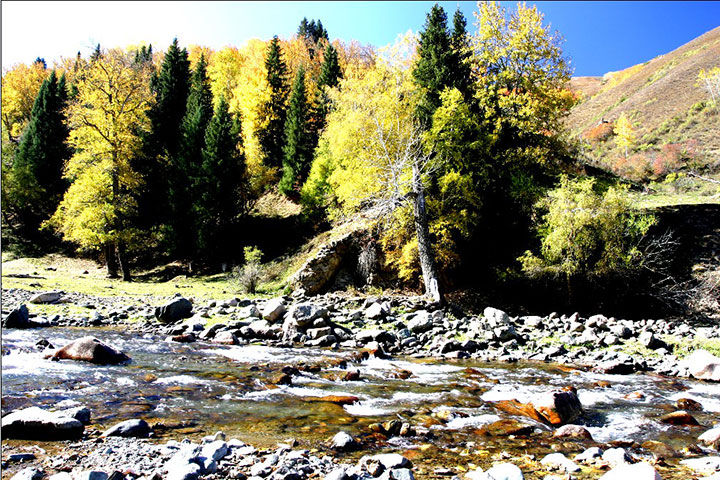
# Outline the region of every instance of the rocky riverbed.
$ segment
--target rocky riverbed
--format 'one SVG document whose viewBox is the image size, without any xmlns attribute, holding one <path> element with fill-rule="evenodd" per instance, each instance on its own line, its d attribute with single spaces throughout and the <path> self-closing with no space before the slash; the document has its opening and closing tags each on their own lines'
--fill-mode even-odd
<svg viewBox="0 0 720 480">
<path fill-rule="evenodd" d="M 334 295 L 264 299 L 229 298 L 199 303 L 190 298 L 107 298 L 57 292 L 38 292 L 3 290 L 3 316 L 6 327 L 3 343 L 3 412 L 3 479 L 22 474 L 26 478 L 151 478 L 356 479 L 466 478 L 470 479 L 563 478 L 719 478 L 718 427 L 720 411 L 720 364 L 710 353 L 680 360 L 678 350 L 689 344 L 712 344 L 720 338 L 719 326 L 660 320 L 631 321 L 595 315 L 585 319 L 576 314 L 514 317 L 489 306 L 481 315 L 467 315 L 453 307 L 440 309 L 419 298 L 395 297 L 364 298 Z M 129 364 L 93 368 L 94 382 L 54 382 L 78 390 L 72 401 L 56 403 L 62 394 L 45 385 L 26 399 L 7 391 L 18 387 L 17 378 L 26 361 L 41 362 L 51 378 L 54 373 L 47 358 L 74 338 L 93 333 L 95 327 L 104 341 L 124 350 L 132 359 Z M 93 420 L 77 439 L 60 441 L 6 440 L 6 418 L 36 403 L 48 410 L 79 408 L 83 398 L 93 399 Z M 103 435 L 124 397 L 131 408 L 130 416 L 149 418 L 148 440 Z M 215 420 L 199 426 L 181 418 L 188 400 Z M 263 399 L 242 410 L 245 420 L 228 421 L 229 414 L 212 410 L 252 399 Z M 144 390 L 141 403 L 127 395 L 121 384 Z M 165 394 L 176 415 L 160 416 Z M 217 424 L 229 433 L 202 438 Z M 632 435 L 621 423 L 640 419 Z M 51 303 L 57 313 L 42 314 L 42 303 Z M 162 362 L 170 358 L 187 359 L 185 366 Z M 294 421 L 277 417 L 279 412 L 294 412 Z M 373 459 L 379 449 L 395 456 Z M 112 407 L 103 404 L 102 397 L 113 395 Z M 624 412 L 613 421 L 613 404 Z M 241 433 L 255 431 L 250 440 Z"/>
</svg>

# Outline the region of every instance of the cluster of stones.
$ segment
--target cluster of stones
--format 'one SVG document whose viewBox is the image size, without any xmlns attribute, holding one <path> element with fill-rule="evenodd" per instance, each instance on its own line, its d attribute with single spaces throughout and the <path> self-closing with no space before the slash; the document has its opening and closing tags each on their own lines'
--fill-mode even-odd
<svg viewBox="0 0 720 480">
<path fill-rule="evenodd" d="M 189 299 L 178 297 L 159 307 L 153 305 L 114 307 L 107 316 L 98 313 L 74 323 L 65 319 L 33 319 L 24 304 L 7 313 L 3 320 L 5 328 L 32 328 L 51 325 L 101 325 L 134 320 L 129 326 L 144 332 L 166 334 L 170 340 L 185 342 L 200 340 L 233 345 L 260 341 L 270 345 L 356 348 L 361 347 L 380 348 L 389 353 L 413 356 L 453 358 L 476 358 L 481 360 L 512 362 L 519 360 L 550 361 L 563 364 L 587 365 L 602 373 L 623 374 L 649 370 L 672 376 L 687 376 L 691 373 L 662 338 L 667 335 L 690 340 L 698 338 L 720 338 L 720 325 L 694 326 L 680 321 L 650 320 L 631 321 L 595 315 L 588 318 L 572 315 L 525 316 L 513 317 L 502 311 L 491 307 L 485 309 L 482 316 L 465 316 L 450 309 L 439 309 L 419 297 L 375 298 L 352 298 L 330 294 L 316 297 L 278 297 L 265 300 L 233 299 L 197 305 Z M 32 303 L 64 302 L 68 297 L 62 292 L 44 292 L 27 299 Z M 699 378 L 720 381 L 720 365 L 708 369 Z M 627 345 L 644 347 L 653 355 L 629 354 L 622 351 Z M 85 298 L 82 305 L 92 307 L 92 302 Z"/>
</svg>

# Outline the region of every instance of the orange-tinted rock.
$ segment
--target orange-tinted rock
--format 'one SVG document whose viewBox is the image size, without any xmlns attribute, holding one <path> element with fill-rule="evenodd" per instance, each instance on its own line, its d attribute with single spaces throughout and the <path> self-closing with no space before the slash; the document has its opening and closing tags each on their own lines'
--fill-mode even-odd
<svg viewBox="0 0 720 480">
<path fill-rule="evenodd" d="M 624 396 L 625 399 L 632 400 L 642 400 L 646 398 L 645 394 L 642 392 L 638 391 L 634 391 Z"/>
<path fill-rule="evenodd" d="M 610 382 L 602 380 L 595 382 L 592 385 L 598 388 L 611 388 L 611 386 L 612 386 Z"/>
<path fill-rule="evenodd" d="M 659 420 L 663 423 L 674 425 L 691 426 L 698 426 L 699 424 L 697 420 L 691 415 L 687 412 L 683 410 L 679 410 L 662 416 Z"/>
<path fill-rule="evenodd" d="M 546 424 L 549 423 L 547 419 L 540 414 L 533 406 L 532 404 L 525 404 L 513 399 L 514 400 L 504 400 L 494 403 L 495 407 L 504 412 L 514 415 L 525 416 Z"/>
<path fill-rule="evenodd" d="M 360 398 L 353 396 L 346 396 L 328 395 L 330 396 L 316 397 L 304 397 L 303 400 L 309 402 L 325 402 L 332 403 L 338 405 L 349 405 L 357 402 Z"/>
<path fill-rule="evenodd" d="M 703 407 L 700 403 L 694 400 L 686 398 L 680 398 L 676 403 L 677 408 L 681 410 L 690 411 L 702 411 Z"/>
<path fill-rule="evenodd" d="M 549 392 L 538 397 L 533 400 L 532 405 L 551 425 L 557 426 L 572 422 L 582 414 L 582 406 L 575 390 L 572 386 L 561 391 L 557 391 Z"/>
<path fill-rule="evenodd" d="M 677 452 L 672 448 L 664 443 L 657 441 L 648 440 L 642 443 L 642 448 L 652 452 L 656 458 L 661 459 L 675 458 L 679 456 Z"/>
<path fill-rule="evenodd" d="M 292 384 L 292 380 L 291 375 L 288 374 L 283 372 L 281 372 L 277 374 L 271 379 L 271 383 L 275 385 L 290 385 Z"/>
<path fill-rule="evenodd" d="M 402 379 L 403 380 L 408 378 L 412 376 L 413 375 L 410 371 L 402 369 L 396 369 L 389 373 L 390 378 Z"/>
<path fill-rule="evenodd" d="M 87 336 L 76 340 L 70 343 L 59 350 L 51 357 L 54 360 L 66 359 L 84 361 L 96 364 L 118 364 L 127 362 L 131 359 L 122 352 L 106 345 L 95 337 Z"/>
<path fill-rule="evenodd" d="M 498 436 L 511 436 L 509 435 L 522 436 L 529 435 L 534 431 L 535 427 L 531 425 L 524 424 L 514 419 L 503 419 L 481 427 L 478 432 L 483 435 Z"/>
</svg>

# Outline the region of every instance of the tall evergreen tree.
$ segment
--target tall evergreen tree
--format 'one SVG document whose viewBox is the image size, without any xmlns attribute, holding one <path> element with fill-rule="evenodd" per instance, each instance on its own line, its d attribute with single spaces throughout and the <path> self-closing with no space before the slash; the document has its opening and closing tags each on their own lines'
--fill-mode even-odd
<svg viewBox="0 0 720 480">
<path fill-rule="evenodd" d="M 174 39 L 164 56 L 159 72 L 151 77 L 151 87 L 155 96 L 155 101 L 148 113 L 151 124 L 151 129 L 144 139 L 142 155 L 136 161 L 136 169 L 145 179 L 145 187 L 140 194 L 139 203 L 140 225 L 147 228 L 167 224 L 171 210 L 168 203 L 168 171 L 177 160 L 181 137 L 180 128 L 185 112 L 189 86 L 189 63 L 187 51 L 179 48 L 177 39 Z"/>
<path fill-rule="evenodd" d="M 271 41 L 267 51 L 265 63 L 267 74 L 267 81 L 270 88 L 270 98 L 264 109 L 264 114 L 268 124 L 258 132 L 259 141 L 265 160 L 266 165 L 273 167 L 278 167 L 282 166 L 283 152 L 284 128 L 286 116 L 286 103 L 288 94 L 287 75 L 287 67 L 283 59 L 279 41 L 276 35 Z"/>
<path fill-rule="evenodd" d="M 213 115 L 212 103 L 213 99 L 209 79 L 207 75 L 207 65 L 203 54 L 201 56 L 192 75 L 190 90 L 187 101 L 186 113 L 181 126 L 181 147 L 176 161 L 172 164 L 169 174 L 169 188 L 168 193 L 170 204 L 171 247 L 174 254 L 181 257 L 187 257 L 196 250 L 193 215 L 188 215 L 192 210 L 193 202 L 192 181 L 197 176 L 202 164 L 202 151 L 205 146 L 205 138 L 207 127 Z"/>
<path fill-rule="evenodd" d="M 343 76 L 339 63 L 337 51 L 332 44 L 328 44 L 325 49 L 323 62 L 320 75 L 318 81 L 318 86 L 336 87 Z"/>
<path fill-rule="evenodd" d="M 416 83 L 423 88 L 424 97 L 418 108 L 418 117 L 423 124 L 429 126 L 433 114 L 440 104 L 440 94 L 442 90 L 453 85 L 453 70 L 456 66 L 457 60 L 451 48 L 447 24 L 447 16 L 443 8 L 436 3 L 427 15 L 424 30 L 420 32 L 418 51 L 418 59 L 413 74 Z"/>
<path fill-rule="evenodd" d="M 453 18 L 453 29 L 450 41 L 450 45 L 454 56 L 452 70 L 453 77 L 452 84 L 456 88 L 463 94 L 465 101 L 470 102 L 472 98 L 472 88 L 471 65 L 469 60 L 471 53 L 470 40 L 466 28 L 466 19 L 458 7 Z"/>
<path fill-rule="evenodd" d="M 301 185 L 308 173 L 312 159 L 312 141 L 308 125 L 308 106 L 305 83 L 305 70 L 301 64 L 296 76 L 291 95 L 285 129 L 285 141 L 283 149 L 284 154 L 283 167 L 283 174 L 279 186 L 280 191 L 286 195 L 291 194 Z"/>
<path fill-rule="evenodd" d="M 54 70 L 42 84 L 34 102 L 29 123 L 20 141 L 13 164 L 13 180 L 16 187 L 12 200 L 13 206 L 6 205 L 5 208 L 14 206 L 20 222 L 26 234 L 37 238 L 37 230 L 43 220 L 48 219 L 54 212 L 68 186 L 63 176 L 64 164 L 72 153 L 67 141 L 69 132 L 64 111 L 68 99 L 64 74 L 58 79 Z"/>
<path fill-rule="evenodd" d="M 207 128 L 205 139 L 205 146 L 202 151 L 202 164 L 193 184 L 197 199 L 194 210 L 198 220 L 197 230 L 199 251 L 207 260 L 216 261 L 222 260 L 221 255 L 227 255 L 233 240 L 232 231 L 242 211 L 239 192 L 245 176 L 245 160 L 238 147 L 241 140 L 240 122 L 229 113 L 227 101 L 222 96 Z"/>
</svg>

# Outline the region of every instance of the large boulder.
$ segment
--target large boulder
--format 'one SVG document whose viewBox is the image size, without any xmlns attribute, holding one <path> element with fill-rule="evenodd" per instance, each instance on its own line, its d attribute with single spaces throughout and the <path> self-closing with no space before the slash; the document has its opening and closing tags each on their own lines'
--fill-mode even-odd
<svg viewBox="0 0 720 480">
<path fill-rule="evenodd" d="M 162 306 L 155 308 L 155 316 L 160 322 L 167 323 L 174 323 L 176 322 L 192 316 L 192 312 L 193 306 L 191 302 L 183 297 L 179 297 Z"/>
<path fill-rule="evenodd" d="M 691 354 L 688 358 L 684 360 L 684 364 L 692 376 L 699 380 L 720 381 L 720 358 L 705 350 L 697 350 Z"/>
<path fill-rule="evenodd" d="M 313 321 L 319 318 L 327 318 L 328 312 L 326 308 L 310 303 L 300 303 L 292 306 L 288 312 L 288 316 L 295 320 L 298 327 L 305 328 L 312 325 Z"/>
<path fill-rule="evenodd" d="M 420 310 L 414 314 L 414 315 L 407 324 L 407 328 L 413 333 L 423 333 L 433 328 L 433 321 L 432 317 L 429 312 L 424 310 Z"/>
<path fill-rule="evenodd" d="M 293 290 L 302 290 L 307 295 L 314 295 L 329 287 L 339 271 L 344 258 L 350 252 L 356 232 L 349 232 L 321 247 L 319 251 L 302 266 L 291 278 L 289 283 Z"/>
<path fill-rule="evenodd" d="M 148 438 L 152 430 L 146 421 L 141 419 L 133 419 L 121 422 L 111 427 L 102 434 L 103 437 L 117 436 L 127 438 Z"/>
<path fill-rule="evenodd" d="M 51 358 L 54 360 L 66 359 L 84 361 L 101 365 L 126 363 L 130 361 L 130 357 L 118 350 L 102 342 L 96 338 L 91 336 L 86 336 L 72 342 L 58 350 Z"/>
<path fill-rule="evenodd" d="M 83 435 L 84 427 L 80 421 L 60 413 L 49 412 L 38 407 L 32 407 L 15 411 L 2 418 L 1 430 L 3 438 L 9 438 L 33 440 L 55 440 L 78 439 Z"/>
<path fill-rule="evenodd" d="M 265 303 L 263 307 L 261 312 L 262 318 L 266 320 L 271 323 L 274 323 L 280 320 L 286 312 L 286 308 L 285 301 L 283 297 L 277 297 L 269 300 Z"/>
<path fill-rule="evenodd" d="M 50 304 L 57 303 L 61 299 L 65 292 L 59 291 L 49 291 L 47 292 L 42 292 L 35 295 L 30 298 L 29 302 L 35 304 Z"/>
<path fill-rule="evenodd" d="M 23 304 L 13 310 L 7 315 L 3 321 L 3 328 L 15 328 L 20 329 L 31 328 L 33 327 L 32 323 L 29 318 L 29 313 L 27 307 Z"/>
</svg>

